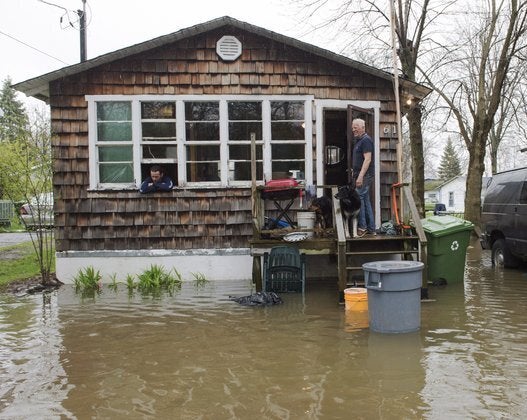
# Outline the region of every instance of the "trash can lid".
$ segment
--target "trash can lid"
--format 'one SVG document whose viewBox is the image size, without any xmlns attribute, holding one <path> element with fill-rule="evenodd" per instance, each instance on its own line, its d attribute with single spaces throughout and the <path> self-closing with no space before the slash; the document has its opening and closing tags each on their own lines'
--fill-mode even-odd
<svg viewBox="0 0 527 420">
<path fill-rule="evenodd" d="M 424 266 L 424 263 L 419 261 L 402 261 L 388 260 L 386 261 L 379 261 L 364 263 L 362 266 L 363 270 L 371 272 L 383 273 L 404 272 L 410 272 L 415 271 L 422 270 Z"/>
<path fill-rule="evenodd" d="M 469 231 L 473 230 L 474 226 L 471 222 L 457 217 L 446 215 L 439 215 L 435 216 L 431 216 L 421 220 L 424 232 L 433 236 L 438 237 L 461 231 Z"/>
</svg>

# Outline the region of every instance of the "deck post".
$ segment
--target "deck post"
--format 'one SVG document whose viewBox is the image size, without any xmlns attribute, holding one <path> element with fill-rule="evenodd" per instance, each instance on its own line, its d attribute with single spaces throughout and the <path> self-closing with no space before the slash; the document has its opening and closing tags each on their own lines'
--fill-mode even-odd
<svg viewBox="0 0 527 420">
<path fill-rule="evenodd" d="M 344 302 L 344 291 L 347 286 L 347 278 L 346 259 L 347 261 L 346 254 L 346 242 L 340 242 L 339 240 L 338 245 L 338 287 L 339 303 Z"/>
<path fill-rule="evenodd" d="M 334 224 L 336 228 L 337 236 L 338 269 L 338 285 L 339 303 L 344 302 L 344 290 L 347 286 L 347 259 L 346 252 L 347 244 L 345 230 L 348 227 L 344 227 L 340 205 L 340 201 L 334 197 L 338 191 L 337 187 L 332 187 L 333 207 Z"/>
<path fill-rule="evenodd" d="M 262 283 L 261 257 L 261 256 L 258 255 L 254 255 L 253 257 L 252 276 L 254 285 L 255 283 L 256 291 L 262 291 L 263 286 Z"/>
</svg>

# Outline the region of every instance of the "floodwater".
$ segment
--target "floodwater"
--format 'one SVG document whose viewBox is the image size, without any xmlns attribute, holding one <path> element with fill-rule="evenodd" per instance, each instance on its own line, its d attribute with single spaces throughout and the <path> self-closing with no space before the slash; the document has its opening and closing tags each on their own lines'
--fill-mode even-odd
<svg viewBox="0 0 527 420">
<path fill-rule="evenodd" d="M 468 250 L 465 283 L 429 288 L 432 301 L 421 303 L 421 328 L 417 333 L 383 334 L 368 330 L 366 320 L 336 304 L 334 283 L 309 282 L 305 296 L 297 294 L 282 295 L 285 304 L 271 307 L 243 307 L 229 300 L 229 295 L 241 296 L 252 293 L 250 282 L 226 283 L 213 282 L 199 289 L 190 281 L 172 296 L 153 297 L 130 295 L 124 287 L 116 293 L 108 288 L 94 298 L 77 295 L 69 285 L 51 294 L 24 297 L 0 296 L 0 419 L 14 418 L 239 419 L 255 418 L 278 419 L 408 419 L 525 418 L 527 411 L 527 270 L 494 271 L 488 253 L 480 251 L 477 244 Z"/>
</svg>

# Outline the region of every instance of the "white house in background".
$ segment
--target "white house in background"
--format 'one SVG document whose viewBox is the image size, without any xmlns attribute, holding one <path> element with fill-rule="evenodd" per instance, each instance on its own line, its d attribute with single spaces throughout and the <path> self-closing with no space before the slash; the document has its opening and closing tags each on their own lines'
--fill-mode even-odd
<svg viewBox="0 0 527 420">
<path fill-rule="evenodd" d="M 447 211 L 456 212 L 464 212 L 464 205 L 466 190 L 466 176 L 464 175 L 453 178 L 440 185 L 437 189 L 438 191 L 438 202 L 445 204 Z"/>
<path fill-rule="evenodd" d="M 425 202 L 432 203 L 444 203 L 447 211 L 464 213 L 464 207 L 466 191 L 466 175 L 461 175 L 451 179 L 436 187 L 425 192 Z M 482 201 L 485 194 L 489 177 L 483 177 L 482 182 L 482 188 L 481 195 Z"/>
<path fill-rule="evenodd" d="M 434 204 L 439 203 L 439 195 L 438 186 L 441 185 L 441 181 L 434 179 L 426 179 L 424 187 L 425 188 L 424 195 L 424 200 L 426 204 Z"/>
</svg>

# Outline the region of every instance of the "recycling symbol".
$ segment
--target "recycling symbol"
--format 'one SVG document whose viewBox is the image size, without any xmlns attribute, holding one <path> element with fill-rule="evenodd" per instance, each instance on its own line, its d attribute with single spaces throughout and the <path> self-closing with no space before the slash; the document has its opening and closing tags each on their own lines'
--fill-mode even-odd
<svg viewBox="0 0 527 420">
<path fill-rule="evenodd" d="M 457 251 L 459 249 L 459 245 L 458 241 L 453 241 L 451 245 L 451 250 L 453 251 Z"/>
</svg>

